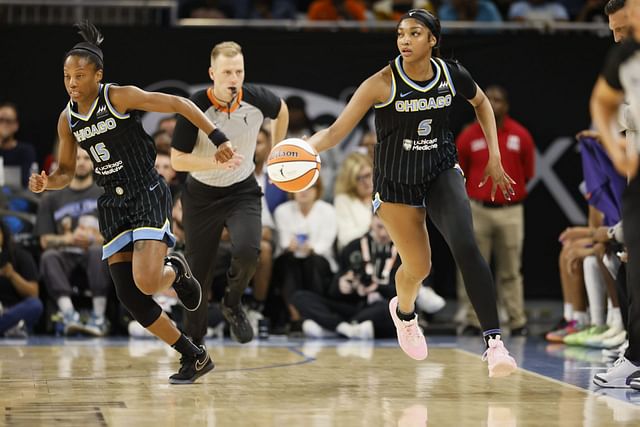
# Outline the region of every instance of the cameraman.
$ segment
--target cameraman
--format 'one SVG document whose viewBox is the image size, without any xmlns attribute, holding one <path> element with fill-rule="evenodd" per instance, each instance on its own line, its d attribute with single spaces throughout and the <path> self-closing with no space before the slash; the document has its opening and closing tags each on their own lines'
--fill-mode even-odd
<svg viewBox="0 0 640 427">
<path fill-rule="evenodd" d="M 374 215 L 370 231 L 362 237 L 351 242 L 344 248 L 339 257 L 340 269 L 333 281 L 320 298 L 314 291 L 302 290 L 293 293 L 292 304 L 304 318 L 303 331 L 307 337 L 320 338 L 334 336 L 338 334 L 348 338 L 365 339 L 395 337 L 395 329 L 388 312 L 388 300 L 395 295 L 395 272 L 400 263 L 399 257 L 381 220 Z"/>
</svg>

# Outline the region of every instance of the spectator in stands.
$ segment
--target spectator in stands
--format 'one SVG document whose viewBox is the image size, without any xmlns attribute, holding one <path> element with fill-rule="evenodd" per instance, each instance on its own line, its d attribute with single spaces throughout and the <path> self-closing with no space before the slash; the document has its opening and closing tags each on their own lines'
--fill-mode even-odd
<svg viewBox="0 0 640 427">
<path fill-rule="evenodd" d="M 155 164 L 155 168 L 161 177 L 162 176 L 168 185 L 172 196 L 174 199 L 179 190 L 180 184 L 177 179 L 177 172 L 173 168 L 171 164 L 171 159 L 170 155 L 168 151 L 158 151 L 156 157 Z"/>
<path fill-rule="evenodd" d="M 372 163 L 374 160 L 374 152 L 375 146 L 377 142 L 377 137 L 375 131 L 371 130 L 367 130 L 363 135 L 360 141 L 359 145 L 358 150 L 369 157 Z"/>
<path fill-rule="evenodd" d="M 157 130 L 152 136 L 154 141 L 157 152 L 166 152 L 170 153 L 171 145 L 171 137 L 167 131 L 163 130 Z"/>
<path fill-rule="evenodd" d="M 304 289 L 312 291 L 318 294 L 322 294 L 327 282 L 331 281 L 335 267 L 335 261 L 333 255 L 333 247 L 337 234 L 336 213 L 334 207 L 330 204 L 321 200 L 323 184 L 319 178 L 314 185 L 308 189 L 294 194 L 293 199 L 279 206 L 275 212 L 275 220 L 278 237 L 278 246 L 282 254 L 275 260 L 273 285 L 279 288 L 282 296 L 289 309 L 290 317 L 292 322 L 300 322 L 300 316 L 296 309 L 290 304 L 293 293 L 298 290 Z"/>
<path fill-rule="evenodd" d="M 315 0 L 310 4 L 308 11 L 308 19 L 316 21 L 320 20 L 327 21 L 348 20 L 363 21 L 367 19 L 367 5 L 361 0 Z"/>
<path fill-rule="evenodd" d="M 332 281 L 319 292 L 311 290 L 300 290 L 293 293 L 292 304 L 304 319 L 302 326 L 304 334 L 309 337 L 320 338 L 333 336 L 339 334 L 348 338 L 366 339 L 395 337 L 395 328 L 388 312 L 388 302 L 395 294 L 395 273 L 400 263 L 397 252 L 381 220 L 376 216 L 373 220 L 369 231 L 349 243 L 341 252 L 339 259 L 339 270 Z"/>
<path fill-rule="evenodd" d="M 271 134 L 269 130 L 263 126 L 259 131 L 256 142 L 256 151 L 254 155 L 254 160 L 256 167 L 255 172 L 256 178 L 264 194 L 264 200 L 266 203 L 270 214 L 272 215 L 277 207 L 283 203 L 289 200 L 288 193 L 280 189 L 271 182 L 266 172 L 266 163 L 271 147 Z"/>
<path fill-rule="evenodd" d="M 342 249 L 350 242 L 368 232 L 371 226 L 372 213 L 373 167 L 369 156 L 353 151 L 343 162 L 336 181 L 334 205 L 336 210 L 337 222 L 337 239 L 338 249 Z"/>
<path fill-rule="evenodd" d="M 173 135 L 177 121 L 177 119 L 174 114 L 173 116 L 168 116 L 163 118 L 159 120 L 158 125 L 158 131 L 162 131 L 166 132 L 169 136 L 172 139 Z"/>
<path fill-rule="evenodd" d="M 111 284 L 106 262 L 102 260 L 102 246 L 103 240 L 98 227 L 97 201 L 103 192 L 94 182 L 92 172 L 92 163 L 87 151 L 77 150 L 75 175 L 68 187 L 61 190 L 44 194 L 39 207 L 36 224 L 36 234 L 40 236 L 40 243 L 43 250 L 40 267 L 42 279 L 49 295 L 53 298 L 62 314 L 65 334 L 84 333 L 96 336 L 102 336 L 108 333 L 108 325 L 105 316 L 108 295 Z M 88 287 L 92 294 L 93 310 L 87 323 L 80 322 L 80 316 L 71 299 L 74 287 L 82 288 L 83 283 L 70 283 L 71 278 L 78 279 L 78 268 L 85 273 Z"/>
<path fill-rule="evenodd" d="M 219 19 L 232 18 L 235 10 L 233 3 L 236 0 L 179 0 L 179 16 L 185 18 L 198 18 Z"/>
<path fill-rule="evenodd" d="M 607 18 L 607 14 L 605 12 L 605 6 L 609 0 L 586 0 L 576 18 L 576 21 L 581 22 L 606 22 Z"/>
<path fill-rule="evenodd" d="M 284 203 L 287 199 L 287 194 L 270 183 L 266 171 L 266 163 L 271 147 L 271 138 L 268 131 L 262 128 L 258 135 L 254 157 L 255 167 L 254 173 L 257 181 L 263 192 L 262 203 L 262 235 L 260 245 L 260 251 L 258 263 L 252 282 L 253 286 L 253 295 L 256 305 L 255 310 L 261 312 L 266 299 L 272 274 L 274 247 L 274 236 L 275 224 L 268 203 L 268 194 L 278 194 L 282 201 L 278 204 Z"/>
<path fill-rule="evenodd" d="M 508 15 L 510 20 L 517 21 L 565 21 L 569 20 L 569 15 L 565 7 L 558 2 L 545 0 L 521 0 L 513 3 L 510 8 Z"/>
<path fill-rule="evenodd" d="M 402 15 L 413 9 L 424 9 L 435 15 L 436 11 L 434 4 L 438 2 L 438 0 L 433 1 L 429 0 L 379 0 L 372 2 L 372 8 L 375 18 L 379 20 L 390 20 L 395 21 L 399 20 Z"/>
<path fill-rule="evenodd" d="M 235 0 L 235 4 L 234 19 L 297 19 L 297 13 L 296 0 Z"/>
<path fill-rule="evenodd" d="M 5 184 L 16 184 L 26 188 L 28 184 L 28 180 L 31 172 L 37 172 L 38 166 L 34 147 L 30 143 L 21 142 L 16 139 L 16 134 L 19 129 L 18 108 L 13 104 L 8 102 L 0 103 L 0 155 L 3 159 L 3 165 L 5 169 Z M 16 183 L 9 182 L 8 175 L 8 167 L 14 167 L 19 168 L 19 176 L 16 177 Z"/>
<path fill-rule="evenodd" d="M 28 332 L 39 320 L 43 310 L 43 305 L 38 296 L 38 273 L 36 264 L 28 252 L 14 245 L 12 235 L 0 217 L 0 336 L 26 337 Z"/>
<path fill-rule="evenodd" d="M 485 0 L 451 0 L 442 5 L 438 11 L 438 15 L 441 21 L 464 21 L 487 22 L 502 22 L 502 18 L 497 8 L 491 1 Z"/>
<path fill-rule="evenodd" d="M 495 258 L 497 292 L 508 313 L 512 336 L 526 334 L 526 318 L 524 310 L 523 283 L 521 272 L 521 261 L 524 236 L 524 210 L 523 203 L 527 195 L 526 184 L 535 174 L 535 146 L 531 135 L 523 126 L 508 115 L 509 105 L 506 89 L 498 86 L 489 86 L 486 91 L 496 119 L 499 146 L 502 160 L 506 173 L 515 180 L 514 189 L 516 194 L 509 200 L 505 199 L 502 194 L 497 194 L 493 201 L 488 187 L 480 187 L 489 155 L 487 145 L 480 124 L 476 122 L 465 129 L 459 136 L 456 142 L 458 149 L 460 164 L 467 178 L 466 185 L 471 205 L 475 236 L 482 254 L 488 263 L 494 254 Z M 474 334 L 478 332 L 480 326 L 463 286 L 459 286 L 458 292 L 463 303 L 467 308 L 467 322 Z"/>
<path fill-rule="evenodd" d="M 287 133 L 287 138 L 301 138 L 309 136 L 329 125 L 335 120 L 335 116 L 319 116 L 312 122 L 307 113 L 305 100 L 301 97 L 296 95 L 288 96 L 285 101 L 289 110 L 289 125 Z M 322 163 L 322 167 L 320 172 L 325 190 L 323 193 L 323 200 L 329 202 L 333 202 L 333 192 L 336 175 L 339 165 L 339 155 L 336 149 L 335 153 L 330 150 L 320 153 Z"/>
</svg>

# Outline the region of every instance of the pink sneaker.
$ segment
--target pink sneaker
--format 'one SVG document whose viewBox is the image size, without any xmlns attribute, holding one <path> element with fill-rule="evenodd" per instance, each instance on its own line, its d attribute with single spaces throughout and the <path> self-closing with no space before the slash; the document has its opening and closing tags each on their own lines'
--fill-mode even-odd
<svg viewBox="0 0 640 427">
<path fill-rule="evenodd" d="M 513 357 L 510 356 L 501 339 L 500 335 L 497 335 L 496 338 L 490 338 L 488 343 L 489 347 L 482 356 L 483 361 L 488 361 L 489 377 L 492 378 L 504 377 L 509 375 L 517 369 L 517 364 Z"/>
<path fill-rule="evenodd" d="M 390 299 L 389 308 L 392 319 L 397 330 L 398 341 L 402 350 L 410 357 L 416 360 L 422 360 L 426 358 L 428 354 L 427 343 L 418 324 L 417 315 L 409 322 L 399 319 L 396 312 L 398 303 L 397 297 Z"/>
</svg>

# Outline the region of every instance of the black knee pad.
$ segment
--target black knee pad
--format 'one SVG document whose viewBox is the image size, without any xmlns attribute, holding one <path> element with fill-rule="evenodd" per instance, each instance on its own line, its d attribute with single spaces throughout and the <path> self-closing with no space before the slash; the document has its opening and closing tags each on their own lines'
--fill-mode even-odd
<svg viewBox="0 0 640 427">
<path fill-rule="evenodd" d="M 145 328 L 151 325 L 159 318 L 162 313 L 161 307 L 154 301 L 152 297 L 141 292 L 136 285 L 133 277 L 132 266 L 132 262 L 120 262 L 110 265 L 109 267 L 118 298 L 134 318 L 137 321 Z"/>
</svg>

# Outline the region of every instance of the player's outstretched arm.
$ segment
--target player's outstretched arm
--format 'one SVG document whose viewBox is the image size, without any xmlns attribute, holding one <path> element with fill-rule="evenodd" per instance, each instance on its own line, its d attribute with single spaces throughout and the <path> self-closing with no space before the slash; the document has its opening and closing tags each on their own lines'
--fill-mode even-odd
<svg viewBox="0 0 640 427">
<path fill-rule="evenodd" d="M 219 130 L 214 125 L 194 103 L 190 100 L 182 97 L 155 92 L 148 92 L 133 86 L 124 86 L 120 87 L 111 87 L 109 92 L 111 102 L 118 111 L 125 112 L 131 110 L 139 110 L 153 112 L 177 113 L 183 116 L 208 135 L 210 140 L 219 148 L 216 154 L 216 160 L 220 162 L 224 162 L 232 158 L 234 153 L 227 137 Z"/>
<path fill-rule="evenodd" d="M 66 187 L 70 182 L 75 174 L 77 145 L 71 130 L 66 110 L 63 110 L 59 117 L 58 124 L 58 136 L 59 140 L 58 157 L 58 167 L 49 177 L 44 170 L 39 174 L 33 173 L 29 179 L 29 189 L 33 192 L 40 193 L 46 190 L 57 190 Z"/>
<path fill-rule="evenodd" d="M 308 143 L 314 147 L 318 152 L 324 151 L 336 145 L 348 135 L 360 121 L 371 107 L 377 103 L 382 103 L 389 97 L 391 89 L 391 72 L 388 66 L 386 68 L 368 78 L 358 88 L 345 108 L 333 124 L 328 128 L 320 131 L 316 133 L 308 139 Z"/>
<path fill-rule="evenodd" d="M 172 147 L 170 155 L 171 159 L 171 164 L 174 170 L 181 172 L 189 172 L 202 171 L 216 169 L 221 169 L 232 170 L 237 168 L 241 163 L 244 158 L 242 154 L 235 152 L 232 158 L 225 162 L 219 162 L 215 158 L 199 156 L 192 153 L 187 153 Z"/>
<path fill-rule="evenodd" d="M 285 138 L 287 133 L 289 120 L 289 115 L 288 108 L 284 100 L 281 100 L 281 107 L 277 117 L 271 121 L 271 143 L 272 147 L 274 146 Z"/>
</svg>

